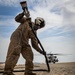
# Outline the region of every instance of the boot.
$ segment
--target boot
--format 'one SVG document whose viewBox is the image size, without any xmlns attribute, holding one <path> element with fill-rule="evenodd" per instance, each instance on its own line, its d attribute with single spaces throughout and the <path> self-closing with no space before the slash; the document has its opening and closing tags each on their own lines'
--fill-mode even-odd
<svg viewBox="0 0 75 75">
<path fill-rule="evenodd" d="M 3 75 L 16 75 L 14 73 L 10 72 L 4 72 Z"/>
<path fill-rule="evenodd" d="M 36 73 L 30 73 L 30 75 L 36 75 Z"/>
<path fill-rule="evenodd" d="M 25 75 L 36 75 L 36 73 L 35 73 L 29 72 L 31 73 L 25 73 Z"/>
</svg>

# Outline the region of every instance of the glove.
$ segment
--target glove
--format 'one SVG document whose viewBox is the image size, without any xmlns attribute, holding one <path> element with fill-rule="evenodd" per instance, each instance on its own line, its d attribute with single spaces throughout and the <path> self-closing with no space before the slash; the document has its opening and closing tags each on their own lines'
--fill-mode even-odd
<svg viewBox="0 0 75 75">
<path fill-rule="evenodd" d="M 30 15 L 29 11 L 25 12 L 24 10 L 24 15 L 27 17 L 31 16 Z"/>
<path fill-rule="evenodd" d="M 46 52 L 45 51 L 41 51 L 41 54 L 46 55 Z"/>
</svg>

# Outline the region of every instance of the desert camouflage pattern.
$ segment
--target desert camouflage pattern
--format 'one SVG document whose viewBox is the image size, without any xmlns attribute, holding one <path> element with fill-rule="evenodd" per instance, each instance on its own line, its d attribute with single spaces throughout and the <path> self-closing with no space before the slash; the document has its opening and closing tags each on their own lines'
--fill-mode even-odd
<svg viewBox="0 0 75 75">
<path fill-rule="evenodd" d="M 10 40 L 10 42 L 7 54 L 5 65 L 4 72 L 12 72 L 16 64 L 17 63 L 20 56 L 20 52 L 25 60 L 26 60 L 25 65 L 25 69 L 28 70 L 32 70 L 34 66 L 33 65 L 33 53 L 30 45 L 29 44 L 29 39 L 31 39 L 31 43 L 33 48 L 37 50 L 38 52 L 42 53 L 42 52 L 38 45 L 38 41 L 37 40 L 32 32 L 31 28 L 29 26 L 29 20 L 28 22 L 27 18 L 23 17 L 25 15 L 22 13 L 18 15 L 15 17 L 15 19 L 16 21 L 20 23 L 21 23 L 17 29 L 12 33 Z M 32 23 L 32 26 L 34 26 L 34 23 Z"/>
</svg>

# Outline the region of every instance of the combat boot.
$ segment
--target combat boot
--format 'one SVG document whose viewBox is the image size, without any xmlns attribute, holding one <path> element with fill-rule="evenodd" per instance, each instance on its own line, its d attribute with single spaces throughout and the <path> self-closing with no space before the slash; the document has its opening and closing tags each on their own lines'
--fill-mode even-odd
<svg viewBox="0 0 75 75">
<path fill-rule="evenodd" d="M 25 73 L 25 75 L 36 75 L 36 73 L 35 73 L 29 72 L 31 73 Z"/>
<path fill-rule="evenodd" d="M 36 75 L 36 73 L 30 73 L 30 75 Z"/>
<path fill-rule="evenodd" d="M 14 73 L 10 72 L 9 73 L 5 72 L 4 71 L 3 75 L 16 75 Z"/>
</svg>

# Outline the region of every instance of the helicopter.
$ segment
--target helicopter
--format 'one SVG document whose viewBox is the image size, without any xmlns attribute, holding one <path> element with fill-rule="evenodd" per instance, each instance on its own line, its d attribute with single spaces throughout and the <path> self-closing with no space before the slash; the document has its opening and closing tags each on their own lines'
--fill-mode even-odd
<svg viewBox="0 0 75 75">
<path fill-rule="evenodd" d="M 48 61 L 48 63 L 53 63 L 54 64 L 58 62 L 59 62 L 58 56 L 68 55 L 72 55 L 71 54 L 67 54 L 57 53 L 50 53 L 52 52 L 46 54 Z M 40 54 L 36 54 L 34 55 L 38 55 Z"/>
<path fill-rule="evenodd" d="M 62 56 L 69 55 L 73 55 L 71 54 L 67 54 L 55 53 L 56 54 L 53 53 L 50 53 L 46 54 L 46 55 L 48 59 L 48 63 L 54 63 L 55 65 L 56 62 L 60 62 L 59 61 L 57 56 Z"/>
<path fill-rule="evenodd" d="M 56 55 L 59 55 L 57 54 L 50 54 L 52 53 L 48 54 L 47 53 L 48 63 L 54 63 L 54 64 L 59 61 Z"/>
</svg>

